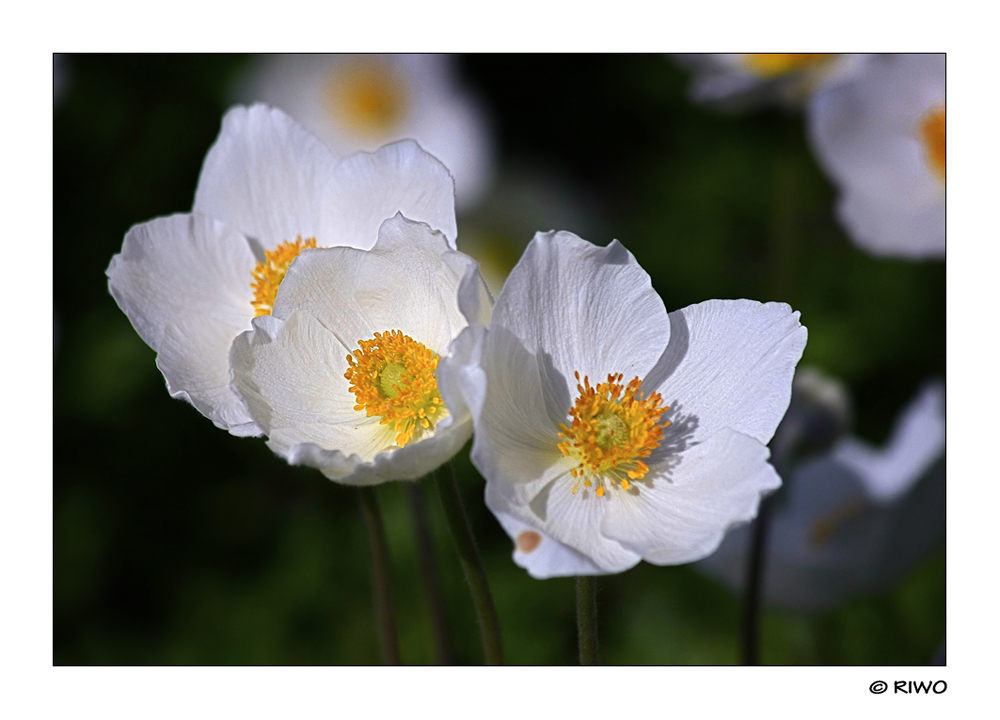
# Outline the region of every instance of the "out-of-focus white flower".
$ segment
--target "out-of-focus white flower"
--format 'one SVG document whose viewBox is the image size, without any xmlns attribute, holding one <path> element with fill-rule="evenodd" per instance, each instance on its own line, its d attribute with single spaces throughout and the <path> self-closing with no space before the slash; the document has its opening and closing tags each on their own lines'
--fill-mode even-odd
<svg viewBox="0 0 1000 720">
<path fill-rule="evenodd" d="M 695 75 L 691 90 L 692 100 L 731 110 L 746 110 L 773 102 L 789 105 L 800 104 L 813 93 L 842 83 L 853 77 L 868 60 L 868 55 L 850 54 L 791 53 L 766 53 L 762 54 L 692 54 L 675 56 L 680 63 L 692 69 Z"/>
<path fill-rule="evenodd" d="M 159 218 L 133 227 L 126 235 L 121 253 L 113 257 L 107 271 L 109 290 L 142 339 L 157 352 L 157 364 L 173 397 L 186 399 L 219 427 L 241 436 L 262 434 L 237 393 L 230 386 L 229 352 L 232 341 L 251 324 L 253 317 L 269 313 L 289 265 L 305 247 L 343 246 L 367 249 L 374 245 L 381 222 L 399 212 L 441 231 L 453 248 L 457 232 L 453 199 L 453 182 L 446 168 L 412 141 L 396 143 L 371 154 L 359 154 L 340 161 L 322 143 L 279 110 L 257 105 L 233 108 L 224 116 L 221 133 L 205 158 L 195 195 L 193 213 Z"/>
<path fill-rule="evenodd" d="M 731 524 L 753 518 L 761 495 L 781 485 L 765 447 L 788 405 L 793 371 L 806 343 L 806 331 L 787 304 L 712 300 L 669 314 L 636 259 L 617 241 L 602 249 L 566 232 L 537 233 L 499 294 L 488 332 L 472 323 L 458 340 L 466 343 L 477 332 L 479 341 L 457 379 L 473 412 L 476 433 L 471 457 L 487 480 L 486 503 L 516 540 L 515 560 L 536 577 L 620 572 L 643 560 L 662 565 L 689 562 L 711 554 Z"/>
<path fill-rule="evenodd" d="M 303 251 L 286 275 L 271 314 L 255 317 L 252 330 L 240 334 L 231 347 L 233 384 L 245 400 L 255 422 L 267 434 L 269 447 L 290 462 L 319 468 L 327 477 L 346 484 L 369 485 L 391 480 L 419 478 L 451 458 L 469 438 L 473 425 L 461 394 L 448 383 L 438 383 L 438 362 L 450 355 L 452 341 L 467 324 L 463 311 L 476 323 L 488 325 L 491 302 L 474 260 L 454 250 L 443 235 L 399 215 L 382 224 L 376 245 L 369 251 L 343 247 Z"/>
<path fill-rule="evenodd" d="M 829 452 L 801 463 L 792 473 L 782 493 L 774 498 L 764 557 L 763 594 L 765 603 L 784 608 L 817 612 L 826 611 L 854 597 L 889 590 L 939 542 L 944 529 L 945 449 L 944 388 L 938 381 L 927 384 L 900 415 L 885 448 L 876 448 L 850 435 L 839 440 Z M 749 526 L 730 531 L 716 553 L 697 564 L 700 569 L 738 591 L 744 583 L 751 532 Z"/>
<path fill-rule="evenodd" d="M 337 153 L 345 154 L 361 150 L 371 151 L 391 141 L 411 138 L 444 163 L 456 179 L 456 199 L 460 209 L 472 206 L 490 184 L 493 170 L 492 133 L 482 104 L 458 82 L 452 56 L 422 54 L 418 55 L 273 55 L 259 58 L 237 83 L 235 100 L 242 102 L 262 101 L 280 107 L 318 135 Z"/>
<path fill-rule="evenodd" d="M 839 187 L 838 216 L 856 243 L 874 254 L 918 259 L 945 255 L 945 58 L 943 54 L 887 55 L 873 59 L 852 82 L 817 95 L 808 106 L 809 135 L 820 162 Z"/>
</svg>

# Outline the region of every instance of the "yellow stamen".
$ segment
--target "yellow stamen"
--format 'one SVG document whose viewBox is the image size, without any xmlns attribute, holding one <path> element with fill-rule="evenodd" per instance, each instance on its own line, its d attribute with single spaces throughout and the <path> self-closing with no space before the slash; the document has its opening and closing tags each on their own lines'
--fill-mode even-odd
<svg viewBox="0 0 1000 720">
<path fill-rule="evenodd" d="M 943 182 L 945 180 L 946 166 L 946 115 L 944 106 L 940 106 L 933 109 L 924 116 L 920 125 L 920 136 L 926 152 L 928 163 Z"/>
<path fill-rule="evenodd" d="M 643 479 L 650 469 L 641 459 L 649 456 L 660 444 L 663 429 L 671 424 L 668 420 L 661 423 L 661 416 L 669 407 L 662 405 L 662 397 L 657 392 L 645 399 L 639 392 L 641 381 L 637 376 L 626 386 L 621 384 L 623 374 L 609 375 L 607 382 L 591 388 L 588 376 L 580 383 L 580 374 L 575 373 L 579 395 L 570 413 L 572 425 L 560 424 L 562 442 L 557 445 L 563 454 L 578 460 L 578 465 L 571 470 L 571 477 L 582 480 L 585 488 L 597 484 L 595 492 L 598 498 L 605 495 L 605 479 L 612 486 L 628 491 L 631 486 L 630 480 Z M 573 490 L 574 495 L 579 485 L 578 481 Z"/>
<path fill-rule="evenodd" d="M 743 59 L 747 67 L 758 76 L 770 79 L 812 68 L 828 60 L 833 55 L 829 54 L 803 53 L 768 53 L 766 54 L 746 54 Z"/>
<path fill-rule="evenodd" d="M 375 332 L 374 339 L 358 341 L 359 349 L 347 356 L 349 367 L 345 375 L 356 398 L 355 410 L 365 412 L 369 416 L 381 416 L 383 425 L 391 424 L 396 432 L 395 442 L 401 447 L 421 435 L 424 430 L 432 430 L 435 424 L 449 415 L 440 396 L 436 381 L 436 372 L 439 356 L 422 344 L 396 329 L 382 333 Z"/>
<path fill-rule="evenodd" d="M 254 279 L 251 286 L 254 291 L 254 298 L 251 303 L 256 311 L 255 316 L 267 315 L 271 314 L 278 289 L 286 274 L 290 264 L 305 248 L 316 248 L 316 238 L 310 238 L 304 241 L 299 236 L 294 243 L 286 241 L 281 243 L 273 250 L 265 252 L 265 261 L 258 263 L 252 273 Z"/>
</svg>

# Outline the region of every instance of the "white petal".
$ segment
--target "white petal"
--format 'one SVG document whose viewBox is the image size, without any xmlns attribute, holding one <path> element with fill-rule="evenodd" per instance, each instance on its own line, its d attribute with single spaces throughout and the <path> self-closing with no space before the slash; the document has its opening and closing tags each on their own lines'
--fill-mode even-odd
<svg viewBox="0 0 1000 720">
<path fill-rule="evenodd" d="M 661 300 L 653 289 L 648 275 L 626 249 L 616 240 L 603 249 L 566 232 L 537 233 L 508 278 L 494 308 L 492 327 L 503 326 L 521 340 L 528 353 L 537 354 L 547 369 L 545 381 L 560 397 L 563 419 L 573 403 L 569 397 L 576 394 L 574 373 L 589 377 L 593 384 L 604 382 L 609 374 L 623 373 L 626 382 L 637 376 L 643 377 L 654 364 L 667 344 L 670 332 L 665 309 Z"/>
<path fill-rule="evenodd" d="M 343 245 L 367 249 L 373 245 L 383 221 L 399 213 L 414 221 L 425 223 L 445 236 L 451 249 L 455 249 L 457 230 L 454 207 L 454 182 L 446 167 L 412 140 L 405 140 L 383 147 L 374 154 L 360 153 L 347 158 L 337 167 L 332 188 L 326 199 L 331 217 L 331 240 L 318 244 Z"/>
<path fill-rule="evenodd" d="M 700 559 L 715 551 L 729 527 L 755 517 L 761 496 L 779 487 L 782 482 L 768 461 L 769 451 L 763 444 L 748 436 L 728 430 L 723 430 L 676 456 L 665 466 L 652 466 L 649 474 L 626 491 L 614 487 L 606 498 L 607 508 L 600 528 L 603 535 L 616 540 L 649 562 L 660 565 L 679 564 Z"/>
<path fill-rule="evenodd" d="M 260 243 L 264 249 L 272 249 L 283 241 L 315 237 L 319 245 L 341 244 L 329 208 L 338 160 L 325 145 L 280 110 L 262 105 L 247 107 L 234 107 L 224 115 L 220 135 L 205 158 L 195 195 L 194 210 L 222 220 Z M 367 246 L 375 239 L 374 227 Z"/>
<path fill-rule="evenodd" d="M 522 504 L 527 504 L 551 480 L 568 472 L 576 463 L 559 451 L 558 422 L 565 422 L 569 405 L 568 394 L 558 398 L 549 393 L 542 377 L 552 371 L 545 359 L 528 352 L 520 340 L 505 327 L 494 322 L 483 341 L 480 375 L 471 370 L 462 376 L 464 393 L 472 409 L 476 428 L 471 458 L 484 477 L 497 484 L 499 491 Z"/>
<path fill-rule="evenodd" d="M 936 381 L 925 386 L 897 420 L 890 439 L 885 448 L 877 448 L 857 438 L 847 437 L 840 441 L 833 451 L 833 458 L 856 473 L 871 497 L 878 502 L 890 502 L 906 492 L 945 451 L 944 386 Z"/>
<path fill-rule="evenodd" d="M 243 396 L 254 419 L 268 436 L 273 449 L 285 456 L 292 445 L 310 442 L 329 448 L 338 448 L 349 454 L 357 454 L 367 461 L 392 442 L 392 430 L 378 424 L 379 419 L 354 410 L 356 400 L 344 375 L 347 369 L 346 350 L 329 331 L 307 313 L 293 313 L 287 320 L 266 315 L 253 319 L 253 330 L 240 335 L 232 344 L 231 357 L 234 387 Z"/>
<path fill-rule="evenodd" d="M 342 247 L 304 251 L 290 266 L 277 295 L 272 315 L 283 318 L 299 311 L 309 312 L 341 342 L 349 353 L 357 348 L 359 340 L 372 338 L 375 332 L 399 330 L 441 355 L 446 353 L 451 342 L 467 324 L 458 306 L 458 295 L 463 279 L 474 263 L 459 253 L 450 250 L 444 238 L 424 224 L 412 222 L 398 214 L 383 223 L 378 242 L 371 251 Z"/>
<path fill-rule="evenodd" d="M 305 443 L 278 450 L 269 439 L 268 444 L 294 465 L 306 465 L 319 469 L 329 478 L 343 484 L 356 485 L 372 485 L 394 480 L 416 480 L 431 472 L 452 458 L 463 446 L 472 434 L 472 425 L 469 419 L 449 424 L 450 418 L 438 424 L 433 435 L 399 448 L 393 448 L 379 453 L 370 461 L 364 461 L 357 455 L 345 456 L 340 450 L 326 450 L 312 443 Z"/>
<path fill-rule="evenodd" d="M 239 397 L 230 389 L 228 354 L 233 338 L 249 327 L 253 315 L 251 283 L 255 260 L 247 239 L 225 224 L 204 216 L 178 214 L 135 226 L 126 235 L 121 254 L 114 256 L 107 271 L 110 292 L 144 341 L 159 353 L 157 364 L 166 378 L 171 396 L 188 400 L 218 426 L 238 435 L 260 434 Z"/>
<path fill-rule="evenodd" d="M 504 529 L 514 542 L 513 559 L 517 565 L 527 570 L 530 576 L 539 579 L 554 577 L 603 574 L 601 570 L 583 555 L 542 532 L 536 527 L 522 521 L 508 511 L 509 504 L 504 496 L 492 490 L 493 486 L 488 484 L 485 493 L 486 504 L 496 517 Z"/>
<path fill-rule="evenodd" d="M 657 364 L 644 381 L 644 387 L 659 391 L 671 409 L 665 417 L 703 441 L 722 428 L 732 429 L 767 444 L 788 407 L 794 370 L 806 344 L 807 331 L 799 322 L 799 314 L 783 303 L 761 303 L 749 300 L 710 300 L 670 313 L 671 336 L 669 345 Z"/>
</svg>

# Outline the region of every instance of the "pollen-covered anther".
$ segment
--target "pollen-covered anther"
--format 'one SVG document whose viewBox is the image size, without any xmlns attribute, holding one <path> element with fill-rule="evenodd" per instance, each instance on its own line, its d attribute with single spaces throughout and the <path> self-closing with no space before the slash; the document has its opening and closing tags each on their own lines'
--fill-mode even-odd
<svg viewBox="0 0 1000 720">
<path fill-rule="evenodd" d="M 586 375 L 581 382 L 578 371 L 576 375 L 579 396 L 570 411 L 571 425 L 560 424 L 562 442 L 557 445 L 563 454 L 578 460 L 578 465 L 570 471 L 575 481 L 572 494 L 577 494 L 581 483 L 588 488 L 596 485 L 595 496 L 604 497 L 607 485 L 629 491 L 632 481 L 642 479 L 650 470 L 644 461 L 660 444 L 663 428 L 671 425 L 669 421 L 660 422 L 662 415 L 669 407 L 663 405 L 660 393 L 653 393 L 647 398 L 640 393 L 641 382 L 638 376 L 626 385 L 622 385 L 623 374 L 609 374 L 607 382 L 592 387 Z"/>
<path fill-rule="evenodd" d="M 382 416 L 381 425 L 391 425 L 396 433 L 395 442 L 401 447 L 422 434 L 424 430 L 432 430 L 435 424 L 449 415 L 439 393 L 436 381 L 436 372 L 439 356 L 425 346 L 398 330 L 391 330 L 383 333 L 376 332 L 373 339 L 358 341 L 359 348 L 347 357 L 349 367 L 345 375 L 356 398 L 355 410 L 364 412 L 369 416 Z"/>
<path fill-rule="evenodd" d="M 254 299 L 250 302 L 255 309 L 255 316 L 267 315 L 271 314 L 278 289 L 286 274 L 290 264 L 304 249 L 316 247 L 316 238 L 310 238 L 304 241 L 300 236 L 293 242 L 284 241 L 273 250 L 265 251 L 265 261 L 258 263 L 252 273 L 253 279 L 251 286 L 254 292 Z"/>
</svg>

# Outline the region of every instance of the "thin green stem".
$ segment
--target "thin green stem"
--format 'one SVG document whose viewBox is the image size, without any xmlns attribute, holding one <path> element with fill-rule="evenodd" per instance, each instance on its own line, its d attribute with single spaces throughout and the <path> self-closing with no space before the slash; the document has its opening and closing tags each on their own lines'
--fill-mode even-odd
<svg viewBox="0 0 1000 720">
<path fill-rule="evenodd" d="M 580 665 L 599 665 L 597 625 L 597 585 L 596 578 L 592 576 L 577 576 L 576 583 L 577 627 L 578 631 Z"/>
<path fill-rule="evenodd" d="M 490 590 L 484 566 L 475 541 L 461 497 L 453 466 L 449 461 L 447 469 L 439 469 L 436 474 L 437 485 L 448 523 L 470 591 L 479 623 L 484 654 L 485 665 L 502 665 L 502 648 L 498 617 Z"/>
<path fill-rule="evenodd" d="M 450 636 L 435 557 L 423 488 L 419 481 L 405 484 L 416 537 L 419 563 L 423 585 L 431 620 L 435 665 L 453 665 Z"/>
<path fill-rule="evenodd" d="M 383 661 L 385 665 L 400 665 L 400 658 L 392 596 L 390 570 L 388 551 L 383 525 L 376 495 L 372 487 L 361 487 L 358 492 L 359 500 L 367 531 L 370 555 L 376 620 Z"/>
</svg>

